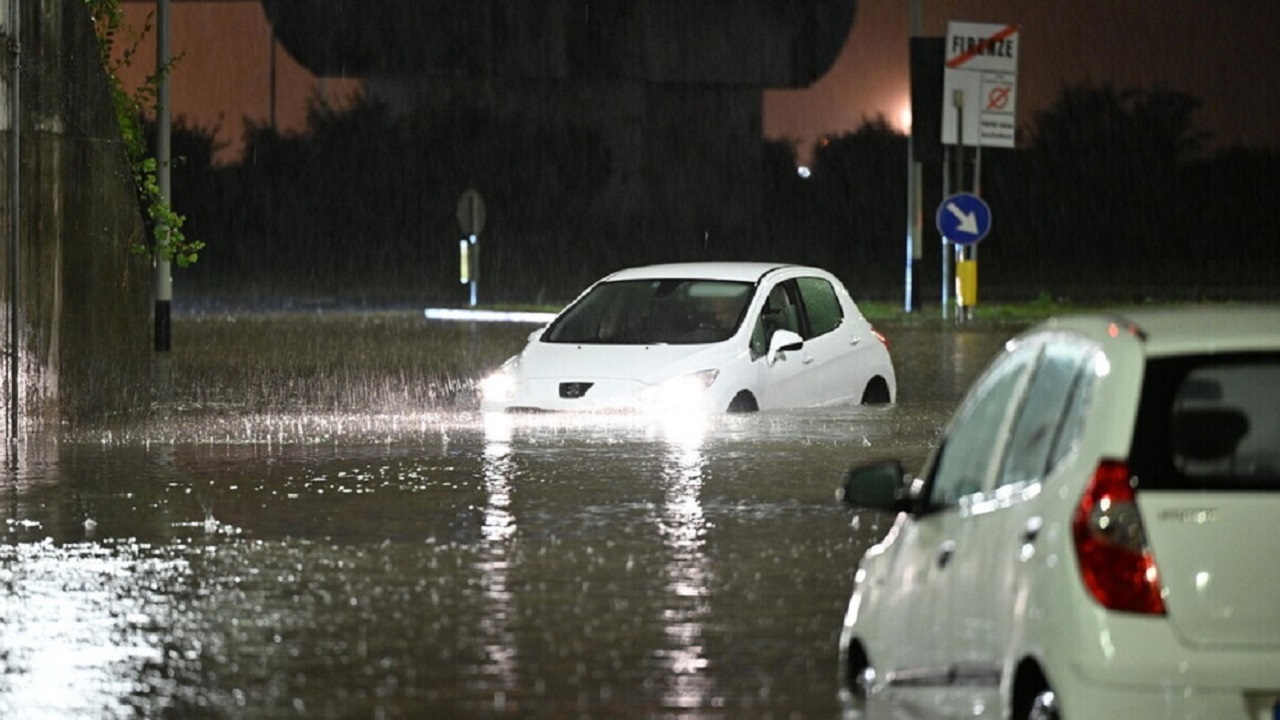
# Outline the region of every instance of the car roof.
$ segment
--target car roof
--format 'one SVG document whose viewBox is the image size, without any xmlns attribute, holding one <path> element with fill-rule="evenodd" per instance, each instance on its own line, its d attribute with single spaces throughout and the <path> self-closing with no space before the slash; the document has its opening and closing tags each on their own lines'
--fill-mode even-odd
<svg viewBox="0 0 1280 720">
<path fill-rule="evenodd" d="M 1184 306 L 1160 308 L 1140 308 L 1103 313 L 1071 315 L 1051 319 L 1039 325 L 1040 329 L 1076 331 L 1105 343 L 1115 337 L 1128 336 L 1139 342 L 1145 355 L 1155 357 L 1200 352 L 1224 352 L 1258 350 L 1280 350 L 1280 306 L 1240 305 Z"/>
<path fill-rule="evenodd" d="M 603 281 L 650 279 L 685 279 L 696 278 L 750 282 L 755 283 L 768 273 L 785 268 L 812 270 L 817 274 L 827 274 L 819 270 L 785 263 L 751 262 L 732 261 L 734 262 L 695 262 L 659 264 L 620 270 L 607 276 Z"/>
</svg>

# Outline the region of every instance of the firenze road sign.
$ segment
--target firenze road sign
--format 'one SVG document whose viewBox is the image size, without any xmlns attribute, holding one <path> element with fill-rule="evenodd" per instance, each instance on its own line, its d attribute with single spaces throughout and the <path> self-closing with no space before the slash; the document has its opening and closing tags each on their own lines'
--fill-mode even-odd
<svg viewBox="0 0 1280 720">
<path fill-rule="evenodd" d="M 957 135 L 963 134 L 961 145 L 971 146 L 1013 148 L 1015 139 L 1015 117 L 1018 55 L 1021 42 L 1019 27 L 1010 25 L 968 23 L 949 21 L 945 50 L 944 84 L 942 122 L 942 144 L 957 145 Z"/>
</svg>

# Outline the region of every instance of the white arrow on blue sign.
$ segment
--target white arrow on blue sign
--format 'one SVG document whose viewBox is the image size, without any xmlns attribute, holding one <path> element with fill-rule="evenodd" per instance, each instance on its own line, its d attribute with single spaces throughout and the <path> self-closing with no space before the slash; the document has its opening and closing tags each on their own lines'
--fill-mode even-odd
<svg viewBox="0 0 1280 720">
<path fill-rule="evenodd" d="M 937 210 L 936 221 L 939 232 L 949 241 L 955 244 L 964 245 L 976 243 L 985 237 L 991 226 L 991 211 L 987 204 L 980 198 L 970 193 L 958 193 L 944 199 Z"/>
</svg>

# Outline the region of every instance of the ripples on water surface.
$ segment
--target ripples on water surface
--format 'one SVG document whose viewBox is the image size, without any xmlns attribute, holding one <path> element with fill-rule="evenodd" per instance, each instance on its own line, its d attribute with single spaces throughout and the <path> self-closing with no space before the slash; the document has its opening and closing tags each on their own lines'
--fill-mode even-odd
<svg viewBox="0 0 1280 720">
<path fill-rule="evenodd" d="M 25 442 L 0 499 L 0 717 L 837 717 L 839 711 L 835 645 L 856 559 L 888 518 L 866 517 L 854 527 L 832 492 L 852 462 L 886 454 L 920 462 L 954 402 L 952 384 L 966 380 L 994 346 L 989 339 L 928 385 L 908 386 L 914 374 L 952 351 L 896 349 L 904 400 L 895 406 L 719 417 L 708 423 L 485 418 L 469 409 L 257 412 L 207 406 L 133 427 Z"/>
</svg>

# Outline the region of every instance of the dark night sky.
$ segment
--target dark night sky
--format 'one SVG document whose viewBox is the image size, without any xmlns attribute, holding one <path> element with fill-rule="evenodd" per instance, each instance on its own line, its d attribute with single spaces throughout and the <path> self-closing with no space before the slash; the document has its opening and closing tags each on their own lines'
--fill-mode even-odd
<svg viewBox="0 0 1280 720">
<path fill-rule="evenodd" d="M 1117 88 L 1162 86 L 1194 94 L 1204 102 L 1195 122 L 1214 135 L 1218 145 L 1280 145 L 1280 1 L 1263 0 L 921 0 L 925 36 L 945 36 L 947 20 L 1020 25 L 1021 36 L 1017 99 L 1021 126 L 1057 98 L 1064 83 L 1114 84 Z M 764 100 L 764 131 L 767 136 L 793 139 L 805 149 L 821 135 L 855 130 L 865 118 L 881 113 L 896 123 L 901 118 L 907 99 L 908 0 L 859 0 L 857 22 L 833 71 L 806 90 L 767 91 Z M 244 115 L 262 122 L 268 116 L 270 34 L 260 5 L 255 2 L 181 2 L 172 4 L 172 41 L 175 53 L 185 52 L 173 84 L 175 112 L 206 126 L 221 125 L 220 141 L 238 140 Z M 277 53 L 277 115 L 282 128 L 300 128 L 308 95 L 321 91 L 338 98 L 359 87 L 358 80 L 328 79 L 319 82 L 281 51 Z M 139 27 L 155 5 L 139 2 L 124 5 L 131 23 Z M 152 69 L 154 42 L 148 37 L 134 71 L 139 76 Z"/>
<path fill-rule="evenodd" d="M 1063 83 L 1111 84 L 1119 89 L 1163 87 L 1192 94 L 1204 102 L 1195 120 L 1198 128 L 1213 133 L 1216 145 L 1261 145 L 1280 147 L 1280 2 L 1271 0 L 921 0 L 924 36 L 945 36 L 948 20 L 1021 26 L 1017 98 L 1020 126 L 1059 97 Z M 908 0 L 859 0 L 857 23 L 834 69 L 808 90 L 766 92 L 764 104 L 764 129 L 767 136 L 795 139 L 805 148 L 822 135 L 854 130 L 864 119 L 882 113 L 897 125 L 908 100 L 907 47 L 909 29 Z"/>
</svg>

